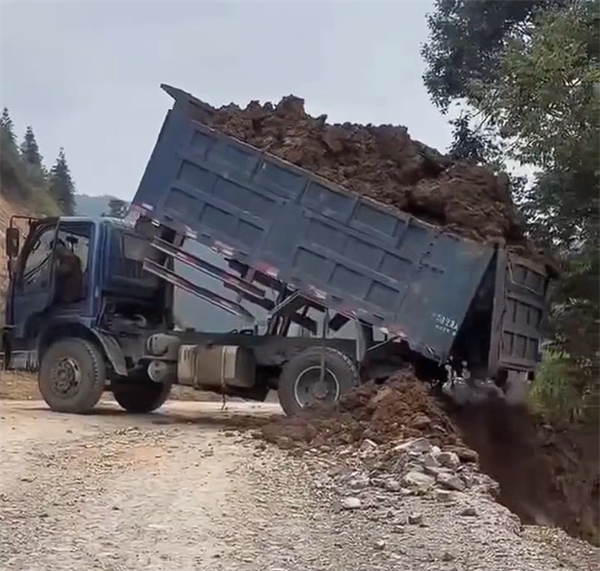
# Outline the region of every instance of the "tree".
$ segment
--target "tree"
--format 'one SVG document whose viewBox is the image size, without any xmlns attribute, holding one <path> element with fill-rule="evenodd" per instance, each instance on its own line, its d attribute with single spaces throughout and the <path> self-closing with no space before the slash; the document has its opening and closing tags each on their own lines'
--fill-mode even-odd
<svg viewBox="0 0 600 571">
<path fill-rule="evenodd" d="M 476 164 L 488 164 L 495 163 L 500 160 L 501 152 L 501 146 L 490 133 L 478 127 L 473 128 L 471 124 L 473 120 L 472 113 L 467 112 L 463 112 L 460 116 L 450 121 L 452 128 L 453 141 L 449 149 L 450 156 L 455 160 L 466 161 Z"/>
<path fill-rule="evenodd" d="M 504 158 L 534 166 L 538 171 L 529 187 L 521 186 L 520 196 L 531 234 L 551 247 L 561 260 L 563 269 L 553 310 L 554 344 L 573 366 L 583 394 L 598 383 L 600 304 L 598 299 L 599 193 L 599 99 L 597 91 L 600 80 L 598 56 L 600 46 L 598 4 L 591 0 L 520 0 L 499 2 L 478 0 L 437 0 L 435 12 L 429 17 L 430 38 L 423 51 L 427 66 L 424 80 L 435 104 L 445 113 L 453 103 L 477 118 L 479 128 L 472 130 L 469 121 L 455 124 L 455 145 L 460 152 L 485 158 L 486 144 L 498 144 Z"/>
<path fill-rule="evenodd" d="M 25 162 L 41 170 L 43 165 L 42 161 L 42 157 L 40 153 L 38 144 L 35 137 L 32 127 L 28 126 L 25 133 L 23 141 L 20 148 L 21 154 Z"/>
<path fill-rule="evenodd" d="M 0 119 L 0 129 L 4 136 L 6 142 L 12 142 L 12 144 L 16 146 L 14 131 L 14 126 L 11 118 L 9 112 L 8 108 L 4 107 Z"/>
<path fill-rule="evenodd" d="M 429 40 L 421 50 L 427 66 L 424 76 L 424 81 L 435 105 L 446 111 L 452 102 L 461 102 L 470 104 L 477 108 L 477 100 L 489 85 L 502 80 L 502 64 L 505 53 L 506 38 L 519 36 L 526 40 L 533 30 L 536 15 L 545 10 L 570 4 L 569 0 L 436 0 L 434 12 L 428 16 Z"/>
<path fill-rule="evenodd" d="M 74 215 L 75 205 L 75 188 L 65 156 L 64 149 L 61 148 L 55 163 L 50 172 L 49 183 L 49 192 L 52 198 L 55 200 L 63 214 L 70 215 Z"/>
<path fill-rule="evenodd" d="M 117 198 L 113 198 L 109 200 L 108 207 L 110 208 L 108 213 L 102 215 L 116 218 L 124 218 L 127 212 L 128 206 L 127 202 Z"/>
</svg>

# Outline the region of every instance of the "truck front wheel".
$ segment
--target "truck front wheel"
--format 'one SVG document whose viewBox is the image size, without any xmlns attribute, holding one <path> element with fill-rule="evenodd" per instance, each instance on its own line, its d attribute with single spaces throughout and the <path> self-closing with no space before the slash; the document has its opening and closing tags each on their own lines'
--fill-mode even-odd
<svg viewBox="0 0 600 571">
<path fill-rule="evenodd" d="M 308 407 L 322 405 L 332 405 L 339 401 L 340 396 L 359 385 L 360 380 L 358 370 L 352 359 L 344 353 L 331 347 L 311 347 L 292 357 L 283 367 L 278 383 L 278 394 L 280 403 L 286 414 L 291 416 L 296 415 Z M 324 375 L 321 379 L 322 361 L 324 365 Z"/>
<path fill-rule="evenodd" d="M 41 362 L 38 377 L 38 387 L 44 400 L 52 410 L 60 412 L 84 414 L 90 412 L 98 402 L 105 387 L 106 377 L 106 369 L 102 353 L 97 347 L 87 340 L 78 338 L 68 338 L 55 342 L 44 352 Z"/>
<path fill-rule="evenodd" d="M 114 397 L 118 404 L 128 412 L 140 414 L 152 412 L 162 406 L 169 397 L 171 389 L 171 383 L 158 383 L 151 380 L 144 376 L 139 379 L 129 379 L 114 382 L 112 388 Z"/>
</svg>

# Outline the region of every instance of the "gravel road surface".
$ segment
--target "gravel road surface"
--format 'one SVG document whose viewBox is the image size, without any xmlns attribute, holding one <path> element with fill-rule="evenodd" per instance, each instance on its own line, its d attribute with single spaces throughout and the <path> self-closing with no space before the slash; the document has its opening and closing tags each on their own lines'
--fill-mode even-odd
<svg viewBox="0 0 600 571">
<path fill-rule="evenodd" d="M 277 405 L 231 404 L 222 412 L 218 403 L 171 402 L 159 413 L 135 418 L 107 402 L 93 416 L 69 416 L 49 412 L 41 402 L 0 402 L 0 568 L 4 571 L 157 571 L 161 570 L 262 571 L 359 571 L 363 570 L 520 571 L 597 570 L 598 550 L 549 528 L 523 528 L 506 509 L 487 499 L 458 497 L 451 503 L 423 497 L 407 497 L 373 488 L 347 489 L 339 481 L 336 461 L 315 454 L 299 457 L 264 444 L 236 427 L 249 426 L 278 411 Z M 359 508 L 347 498 L 353 494 L 360 503 Z"/>
</svg>

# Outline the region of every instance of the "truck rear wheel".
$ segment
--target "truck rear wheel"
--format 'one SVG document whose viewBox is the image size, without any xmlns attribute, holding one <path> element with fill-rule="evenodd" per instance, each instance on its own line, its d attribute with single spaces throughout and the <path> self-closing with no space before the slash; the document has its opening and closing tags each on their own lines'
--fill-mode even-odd
<svg viewBox="0 0 600 571">
<path fill-rule="evenodd" d="M 40 366 L 38 377 L 38 387 L 44 400 L 52 410 L 60 412 L 84 414 L 90 412 L 98 402 L 105 387 L 106 377 L 106 369 L 102 353 L 97 347 L 87 340 L 76 338 L 67 338 L 56 342 L 47 349 L 43 355 Z"/>
<path fill-rule="evenodd" d="M 360 380 L 358 369 L 350 357 L 344 353 L 334 348 L 311 347 L 292 357 L 283 368 L 278 383 L 278 394 L 280 403 L 286 414 L 291 416 L 299 414 L 308 407 L 322 405 L 332 405 L 339 401 L 340 396 L 359 385 Z M 325 375 L 321 381 L 321 364 L 323 350 L 324 356 Z"/>
<path fill-rule="evenodd" d="M 127 379 L 123 381 L 113 383 L 113 395 L 118 404 L 124 409 L 129 412 L 138 414 L 149 413 L 161 407 L 169 397 L 172 385 L 169 383 L 157 383 L 144 376 L 138 379 Z"/>
</svg>

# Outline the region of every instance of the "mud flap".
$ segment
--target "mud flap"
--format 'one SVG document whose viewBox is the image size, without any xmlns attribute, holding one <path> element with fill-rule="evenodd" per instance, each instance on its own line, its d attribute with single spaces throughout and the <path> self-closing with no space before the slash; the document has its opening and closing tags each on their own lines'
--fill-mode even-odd
<svg viewBox="0 0 600 571">
<path fill-rule="evenodd" d="M 96 330 L 90 330 L 100 343 L 107 357 L 115 372 L 120 376 L 126 377 L 128 372 L 124 355 L 122 350 L 115 338 L 110 335 L 108 335 Z"/>
</svg>

